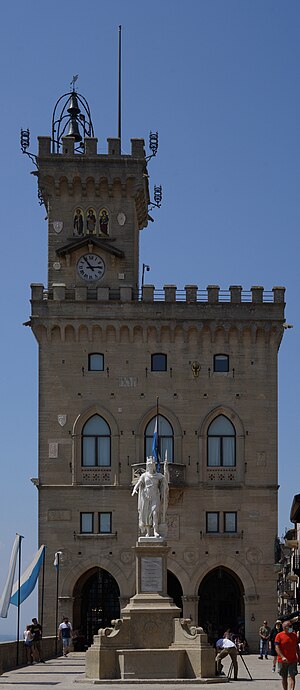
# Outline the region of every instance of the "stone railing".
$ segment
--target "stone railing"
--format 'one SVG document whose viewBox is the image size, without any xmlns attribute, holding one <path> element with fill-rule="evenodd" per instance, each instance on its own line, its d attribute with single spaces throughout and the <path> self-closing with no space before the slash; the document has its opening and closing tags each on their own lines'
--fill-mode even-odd
<svg viewBox="0 0 300 690">
<path fill-rule="evenodd" d="M 170 478 L 170 486 L 181 487 L 185 485 L 185 465 L 177 463 L 168 463 L 168 467 Z M 145 472 L 146 467 L 146 463 L 138 463 L 132 465 L 132 484 L 135 484 L 138 480 L 143 472 Z M 160 469 L 163 474 L 163 462 Z"/>
<path fill-rule="evenodd" d="M 63 283 L 53 283 L 51 289 L 45 290 L 43 284 L 31 284 L 32 293 L 31 298 L 33 302 L 44 301 L 88 301 L 109 302 L 113 301 L 130 302 L 134 301 L 146 303 L 161 302 L 169 303 L 184 302 L 188 304 L 204 303 L 215 304 L 224 302 L 233 304 L 244 303 L 258 304 L 263 303 L 284 303 L 285 297 L 285 288 L 278 286 L 267 292 L 262 286 L 252 286 L 250 291 L 244 291 L 241 286 L 231 286 L 228 291 L 222 290 L 216 285 L 209 285 L 206 290 L 199 290 L 197 285 L 187 285 L 184 290 L 177 290 L 176 285 L 165 285 L 163 289 L 157 291 L 153 285 L 144 285 L 141 291 L 135 291 L 132 287 L 124 286 L 117 289 L 106 287 L 91 288 L 86 286 L 80 286 L 70 289 Z"/>
<path fill-rule="evenodd" d="M 1 674 L 5 672 L 16 668 L 17 642 L 4 642 L 0 643 L 0 672 Z M 42 641 L 42 655 L 45 660 L 50 659 L 55 657 L 55 647 L 56 637 L 44 637 Z M 27 661 L 26 658 L 26 654 L 23 641 L 19 641 L 19 666 L 26 665 Z M 58 639 L 58 647 L 57 649 L 58 655 L 62 655 L 62 643 Z"/>
</svg>

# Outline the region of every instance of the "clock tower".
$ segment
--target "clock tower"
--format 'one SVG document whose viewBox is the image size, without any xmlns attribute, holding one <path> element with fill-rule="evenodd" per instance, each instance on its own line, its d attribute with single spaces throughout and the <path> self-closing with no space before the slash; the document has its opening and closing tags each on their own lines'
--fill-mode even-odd
<svg viewBox="0 0 300 690">
<path fill-rule="evenodd" d="M 257 285 L 245 292 L 240 285 L 231 285 L 227 292 L 212 284 L 204 290 L 191 283 L 178 292 L 175 284 L 156 291 L 154 285 L 143 285 L 139 294 L 139 231 L 147 225 L 149 200 L 147 164 L 143 139 L 131 139 L 131 154 L 122 154 L 119 138 L 109 138 L 107 152 L 99 153 L 87 102 L 74 90 L 59 99 L 54 110 L 51 137 L 40 137 L 36 161 L 39 195 L 46 207 L 48 222 L 48 285 L 32 284 L 30 324 L 39 346 L 39 473 L 35 480 L 39 498 L 39 543 L 46 545 L 43 634 L 54 636 L 63 615 L 69 616 L 75 630 L 81 630 L 86 644 L 91 644 L 96 632 L 118 618 L 135 591 L 135 565 L 132 547 L 138 536 L 137 503 L 131 494 L 157 438 L 160 457 L 168 459 L 169 499 L 164 535 L 168 528 L 168 593 L 182 611 L 182 616 L 203 626 L 209 620 L 213 630 L 244 627 L 246 639 L 255 648 L 262 600 L 266 619 L 272 618 L 276 605 L 276 576 L 273 565 L 273 548 L 277 525 L 277 358 L 284 327 L 285 288 L 276 285 L 270 293 Z M 53 567 L 54 553 L 59 553 L 58 580 Z M 26 131 L 22 138 L 26 150 Z"/>
<path fill-rule="evenodd" d="M 139 231 L 147 225 L 149 197 L 147 169 L 143 139 L 131 139 L 131 155 L 122 155 L 119 138 L 109 138 L 107 154 L 97 153 L 97 140 L 93 135 L 92 123 L 83 98 L 74 91 L 67 95 L 68 116 L 62 115 L 56 122 L 54 113 L 52 137 L 40 137 L 37 161 L 39 191 L 47 209 L 49 234 L 48 257 L 48 290 L 64 286 L 69 295 L 74 291 L 84 299 L 90 299 L 97 294 L 99 299 L 106 299 L 107 294 L 116 297 L 120 295 L 120 290 L 133 300 L 138 294 Z M 68 117 L 69 133 L 64 136 L 68 123 L 64 125 L 63 117 Z M 79 129 L 84 122 L 82 136 Z"/>
</svg>

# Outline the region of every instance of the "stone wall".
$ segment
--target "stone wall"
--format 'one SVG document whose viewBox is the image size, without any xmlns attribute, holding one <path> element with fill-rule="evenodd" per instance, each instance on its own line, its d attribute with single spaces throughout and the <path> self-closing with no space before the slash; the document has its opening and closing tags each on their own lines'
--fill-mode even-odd
<svg viewBox="0 0 300 690">
<path fill-rule="evenodd" d="M 17 642 L 13 641 L 14 642 L 6 642 L 0 643 L 0 670 L 1 674 L 16 668 Z M 55 637 L 44 637 L 42 643 L 42 652 L 44 660 L 50 659 L 55 657 Z M 26 665 L 26 655 L 24 645 L 21 640 L 19 643 L 19 666 L 23 666 Z M 62 645 L 60 641 L 58 641 L 58 655 L 61 655 L 62 651 Z"/>
</svg>

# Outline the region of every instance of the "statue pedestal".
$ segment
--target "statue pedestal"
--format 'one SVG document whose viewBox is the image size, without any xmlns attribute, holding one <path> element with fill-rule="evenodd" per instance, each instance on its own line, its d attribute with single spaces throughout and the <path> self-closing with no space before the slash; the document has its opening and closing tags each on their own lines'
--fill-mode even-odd
<svg viewBox="0 0 300 690">
<path fill-rule="evenodd" d="M 167 557 L 169 549 L 165 540 L 161 538 L 141 537 L 136 545 L 136 593 L 121 611 L 122 618 L 113 622 L 114 628 L 100 629 L 86 655 L 86 677 L 90 679 L 177 679 L 215 677 L 215 651 L 207 642 L 207 637 L 201 629 L 191 626 L 190 621 L 179 619 L 179 610 L 167 593 Z"/>
</svg>

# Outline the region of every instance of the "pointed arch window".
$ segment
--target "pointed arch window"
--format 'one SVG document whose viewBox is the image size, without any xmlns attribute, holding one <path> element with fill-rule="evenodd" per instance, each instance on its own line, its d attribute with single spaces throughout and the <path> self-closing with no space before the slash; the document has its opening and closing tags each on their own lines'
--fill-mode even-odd
<svg viewBox="0 0 300 690">
<path fill-rule="evenodd" d="M 216 467 L 220 466 L 227 467 L 232 467 L 236 465 L 236 433 L 233 425 L 227 417 L 223 415 L 218 415 L 211 423 L 208 429 L 207 463 L 209 467 Z"/>
<path fill-rule="evenodd" d="M 97 467 L 95 466 L 107 467 L 111 465 L 111 433 L 110 428 L 106 421 L 101 416 L 96 414 L 91 417 L 85 424 L 82 431 L 82 466 L 85 467 Z"/>
<path fill-rule="evenodd" d="M 163 416 L 158 414 L 158 445 L 160 458 L 163 463 L 166 451 L 167 453 L 168 462 L 174 462 L 174 433 L 173 428 L 169 421 Z M 155 415 L 147 425 L 145 431 L 145 459 L 152 454 L 152 449 L 153 437 L 156 419 Z"/>
</svg>

